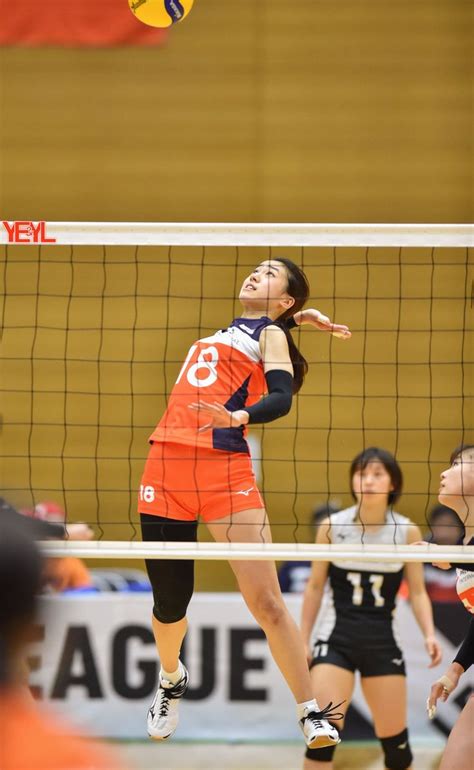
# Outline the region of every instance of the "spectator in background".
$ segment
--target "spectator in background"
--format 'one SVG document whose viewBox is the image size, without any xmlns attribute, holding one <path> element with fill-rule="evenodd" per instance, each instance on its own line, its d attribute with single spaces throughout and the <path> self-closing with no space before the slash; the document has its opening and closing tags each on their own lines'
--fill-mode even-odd
<svg viewBox="0 0 474 770">
<path fill-rule="evenodd" d="M 115 756 L 111 757 L 99 746 L 76 736 L 70 728 L 42 709 L 28 695 L 24 682 L 24 668 L 23 663 L 35 618 L 36 596 L 41 586 L 42 566 L 41 557 L 32 537 L 28 520 L 17 515 L 2 515 L 0 519 L 0 766 L 2 770 L 119 770 L 120 765 Z"/>
<path fill-rule="evenodd" d="M 451 546 L 461 543 L 465 535 L 464 525 L 455 511 L 442 504 L 436 504 L 428 515 L 428 523 L 430 530 L 425 539 L 438 545 Z M 456 570 L 454 565 L 448 570 L 440 570 L 431 564 L 425 564 L 424 568 L 426 588 L 432 602 L 457 603 L 459 599 L 456 590 Z"/>
<path fill-rule="evenodd" d="M 88 593 L 102 591 L 150 591 L 151 587 L 146 575 L 142 570 L 100 568 L 90 571 L 80 558 L 69 557 L 44 558 L 43 590 L 51 592 L 66 592 Z M 5 508 L 9 510 L 10 515 L 17 516 L 22 512 L 25 522 L 35 539 L 55 539 L 90 540 L 94 538 L 94 532 L 86 522 L 67 523 L 64 508 L 56 502 L 48 501 L 39 502 L 33 509 L 24 509 L 18 512 L 3 500 Z"/>
<path fill-rule="evenodd" d="M 464 537 L 465 533 L 465 528 L 463 523 L 455 511 L 442 504 L 437 504 L 431 511 L 428 517 L 428 523 L 430 530 L 430 537 L 426 540 L 441 545 L 453 545 L 460 544 Z"/>
<path fill-rule="evenodd" d="M 280 586 L 282 592 L 297 593 L 303 593 L 307 582 L 311 573 L 311 561 L 288 561 L 281 564 L 278 573 L 278 578 Z M 328 502 L 315 508 L 311 515 L 311 525 L 313 528 L 312 536 L 315 537 L 318 526 L 322 521 L 340 510 L 340 505 L 334 501 L 328 501 Z"/>
<path fill-rule="evenodd" d="M 93 589 L 93 582 L 91 574 L 81 559 L 67 556 L 63 557 L 46 558 L 44 562 L 43 575 L 43 591 L 59 592 L 77 590 Z M 93 531 L 87 524 L 81 523 L 66 525 L 66 512 L 57 502 L 45 501 L 37 504 L 30 515 L 33 519 L 64 527 L 70 535 L 71 526 L 76 536 L 72 539 L 80 539 L 89 540 L 93 538 Z M 77 537 L 78 533 L 82 533 L 82 537 Z"/>
<path fill-rule="evenodd" d="M 0 522 L 9 521 L 16 521 L 20 520 L 21 513 L 25 516 L 24 527 L 31 537 L 38 540 L 43 539 L 56 538 L 61 539 L 66 537 L 66 532 L 64 525 L 53 524 L 48 522 L 33 518 L 33 511 L 19 511 L 12 506 L 6 499 L 0 497 Z M 67 534 L 71 538 L 69 531 Z"/>
</svg>

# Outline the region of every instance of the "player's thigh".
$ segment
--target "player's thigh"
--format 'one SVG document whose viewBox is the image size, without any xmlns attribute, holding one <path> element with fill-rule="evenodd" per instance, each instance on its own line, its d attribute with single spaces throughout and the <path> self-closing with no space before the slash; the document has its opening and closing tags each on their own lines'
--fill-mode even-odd
<svg viewBox="0 0 474 770">
<path fill-rule="evenodd" d="M 466 703 L 450 735 L 438 770 L 466 770 L 466 758 L 469 757 L 474 767 L 474 695 L 472 695 Z"/>
<path fill-rule="evenodd" d="M 272 541 L 270 526 L 265 508 L 252 508 L 233 513 L 227 516 L 214 520 L 205 523 L 214 540 L 218 542 L 239 542 L 268 543 Z"/>
<path fill-rule="evenodd" d="M 216 521 L 207 522 L 207 528 L 216 542 L 235 542 L 270 543 L 272 539 L 267 515 L 265 509 L 248 509 Z M 263 593 L 273 595 L 280 600 L 281 594 L 278 581 L 275 562 L 258 560 L 246 561 L 230 561 L 229 563 L 235 574 L 244 597 L 250 597 Z"/>
<path fill-rule="evenodd" d="M 361 685 L 364 696 L 372 714 L 374 723 L 375 732 L 378 738 L 395 736 L 407 727 L 407 700 L 406 677 L 398 675 L 388 675 L 386 676 L 361 677 Z"/>
<path fill-rule="evenodd" d="M 330 664 L 323 663 L 311 668 L 311 679 L 313 686 L 313 691 L 317 699 L 319 704 L 325 704 L 331 701 L 335 704 L 342 703 L 336 710 L 342 713 L 345 717 L 351 701 L 354 689 L 355 681 L 355 675 L 352 671 Z M 338 729 L 342 729 L 344 720 L 330 720 L 336 724 Z"/>
</svg>

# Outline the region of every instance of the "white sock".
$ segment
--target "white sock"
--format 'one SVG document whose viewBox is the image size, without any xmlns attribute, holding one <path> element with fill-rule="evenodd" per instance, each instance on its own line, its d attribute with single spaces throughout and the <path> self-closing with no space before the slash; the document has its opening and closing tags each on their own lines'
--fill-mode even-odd
<svg viewBox="0 0 474 770">
<path fill-rule="evenodd" d="M 181 661 L 179 661 L 177 669 L 173 672 L 166 672 L 161 666 L 160 673 L 160 678 L 165 679 L 174 685 L 178 683 L 182 678 L 184 674 L 184 670 Z"/>
<path fill-rule="evenodd" d="M 296 705 L 297 716 L 298 720 L 300 720 L 307 715 L 310 711 L 318 711 L 320 710 L 318 705 L 316 699 L 313 699 Z"/>
</svg>

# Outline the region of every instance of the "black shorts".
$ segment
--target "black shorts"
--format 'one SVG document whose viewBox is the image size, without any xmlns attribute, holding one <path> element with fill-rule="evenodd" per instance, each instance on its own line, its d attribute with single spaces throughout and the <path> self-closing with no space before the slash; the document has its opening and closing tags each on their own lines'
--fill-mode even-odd
<svg viewBox="0 0 474 770">
<path fill-rule="evenodd" d="M 313 657 L 309 668 L 323 664 L 330 664 L 352 672 L 359 671 L 362 677 L 398 675 L 406 676 L 405 663 L 401 649 L 394 643 L 376 648 L 363 646 L 355 648 L 317 640 L 313 649 Z"/>
</svg>

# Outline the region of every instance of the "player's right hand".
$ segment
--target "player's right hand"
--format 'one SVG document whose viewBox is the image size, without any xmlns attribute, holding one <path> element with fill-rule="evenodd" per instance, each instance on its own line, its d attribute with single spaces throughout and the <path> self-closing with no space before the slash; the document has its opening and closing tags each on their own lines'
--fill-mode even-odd
<svg viewBox="0 0 474 770">
<path fill-rule="evenodd" d="M 445 702 L 456 687 L 463 672 L 462 666 L 454 662 L 448 669 L 446 673 L 433 683 L 427 703 L 428 718 L 433 719 L 435 715 L 438 700 Z"/>
<path fill-rule="evenodd" d="M 438 568 L 443 570 L 447 570 L 451 569 L 452 565 L 450 563 L 446 562 L 433 562 L 432 565 Z M 417 546 L 436 545 L 432 543 L 428 543 L 427 541 L 416 541 L 412 543 L 409 545 L 415 546 Z"/>
</svg>

